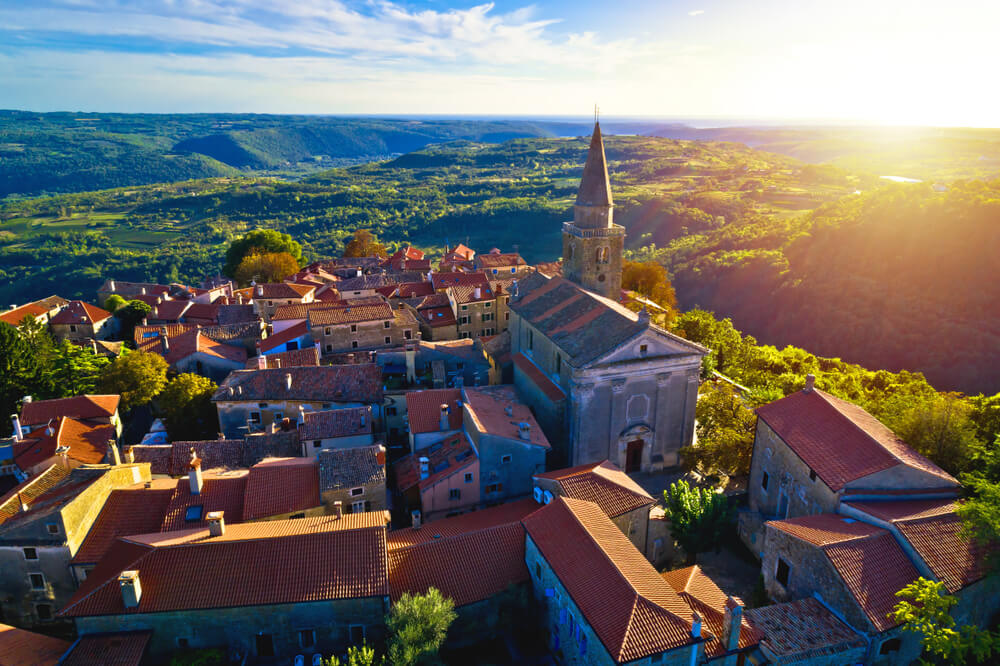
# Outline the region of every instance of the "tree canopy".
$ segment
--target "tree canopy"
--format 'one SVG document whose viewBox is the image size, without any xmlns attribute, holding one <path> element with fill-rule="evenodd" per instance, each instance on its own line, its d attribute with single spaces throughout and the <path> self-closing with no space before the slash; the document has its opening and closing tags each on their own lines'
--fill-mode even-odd
<svg viewBox="0 0 1000 666">
<path fill-rule="evenodd" d="M 121 410 L 127 410 L 137 406 L 147 404 L 161 392 L 167 383 L 168 364 L 162 357 L 156 354 L 143 352 L 130 352 L 116 359 L 102 371 L 99 382 L 101 392 L 121 395 Z"/>
<path fill-rule="evenodd" d="M 223 270 L 223 274 L 230 277 L 235 277 L 236 271 L 246 256 L 254 254 L 288 253 L 296 263 L 296 270 L 302 259 L 302 246 L 288 234 L 271 229 L 256 229 L 231 242 L 225 254 L 225 264 Z"/>
<path fill-rule="evenodd" d="M 673 483 L 664 493 L 667 517 L 671 524 L 671 534 L 692 562 L 697 553 L 719 548 L 727 530 L 731 515 L 727 497 L 710 488 L 693 487 L 686 481 L 682 479 Z"/>
<path fill-rule="evenodd" d="M 707 475 L 719 475 L 734 476 L 749 474 L 756 426 L 756 417 L 753 411 L 755 404 L 752 397 L 743 398 L 733 387 L 725 382 L 707 385 L 696 404 L 697 444 L 680 450 L 685 467 Z"/>
<path fill-rule="evenodd" d="M 386 249 L 368 229 L 358 229 L 354 233 L 350 241 L 346 243 L 343 254 L 344 257 L 386 257 Z"/>
<path fill-rule="evenodd" d="M 190 441 L 214 438 L 218 430 L 217 410 L 210 399 L 218 386 L 210 379 L 193 373 L 182 373 L 170 380 L 159 395 L 158 402 L 165 415 L 168 433 L 172 441 Z"/>
<path fill-rule="evenodd" d="M 298 271 L 299 263 L 289 252 L 267 252 L 265 253 L 252 253 L 243 258 L 234 272 L 233 277 L 241 287 L 247 285 L 253 281 L 264 283 L 280 282 Z"/>
<path fill-rule="evenodd" d="M 447 635 L 448 629 L 457 616 L 451 599 L 444 597 L 438 589 L 431 587 L 424 595 L 413 595 L 406 593 L 394 604 L 386 621 L 389 634 L 388 647 L 388 661 L 394 666 L 409 666 L 428 662 L 436 656 Z"/>
</svg>

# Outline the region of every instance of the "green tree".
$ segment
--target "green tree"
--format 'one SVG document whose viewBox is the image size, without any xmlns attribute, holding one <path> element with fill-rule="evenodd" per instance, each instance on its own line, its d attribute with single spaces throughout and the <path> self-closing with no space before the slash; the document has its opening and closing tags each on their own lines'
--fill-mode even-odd
<svg viewBox="0 0 1000 666">
<path fill-rule="evenodd" d="M 47 372 L 47 379 L 56 390 L 52 392 L 64 397 L 93 393 L 96 389 L 103 371 L 111 362 L 107 357 L 95 354 L 90 347 L 82 347 L 65 340 L 54 347 L 50 366 Z"/>
<path fill-rule="evenodd" d="M 956 628 L 956 623 L 949 610 L 959 602 L 957 598 L 948 594 L 943 582 L 930 581 L 922 577 L 895 593 L 902 600 L 895 605 L 890 617 L 902 624 L 905 630 L 921 634 L 924 651 L 950 664 L 964 664 L 970 656 L 983 664 L 992 655 L 1000 651 L 1000 636 L 972 625 L 967 625 Z"/>
<path fill-rule="evenodd" d="M 216 409 L 210 398 L 218 387 L 213 381 L 200 375 L 189 373 L 181 373 L 168 382 L 160 394 L 158 402 L 166 417 L 167 430 L 172 441 L 209 439 L 216 435 L 218 423 Z"/>
<path fill-rule="evenodd" d="M 223 274 L 230 277 L 234 277 L 238 267 L 245 257 L 252 254 L 279 253 L 289 253 L 298 265 L 302 260 L 302 246 L 288 234 L 282 233 L 272 229 L 256 229 L 233 241 L 226 252 Z"/>
<path fill-rule="evenodd" d="M 246 255 L 237 267 L 233 277 L 240 285 L 248 285 L 252 281 L 264 283 L 273 283 L 282 281 L 287 277 L 296 273 L 299 267 L 298 263 L 292 255 L 286 252 L 255 254 Z"/>
<path fill-rule="evenodd" d="M 963 400 L 959 394 L 946 393 L 933 395 L 919 402 L 886 423 L 899 437 L 915 450 L 926 456 L 949 472 L 956 475 L 967 469 L 973 454 L 982 444 L 976 437 L 977 428 L 971 417 L 973 407 Z"/>
<path fill-rule="evenodd" d="M 104 301 L 104 309 L 112 313 L 114 313 L 120 308 L 126 304 L 126 300 L 119 294 L 112 294 Z"/>
<path fill-rule="evenodd" d="M 385 656 L 377 656 L 375 650 L 364 643 L 362 646 L 349 646 L 347 653 L 347 658 L 346 662 L 335 655 L 322 660 L 323 666 L 381 666 L 385 664 Z"/>
<path fill-rule="evenodd" d="M 692 487 L 683 479 L 675 482 L 664 493 L 667 517 L 671 523 L 671 534 L 675 540 L 687 554 L 689 562 L 693 562 L 697 553 L 713 549 L 718 549 L 729 526 L 731 513 L 727 498 L 713 489 Z"/>
<path fill-rule="evenodd" d="M 0 322 L 0 408 L 8 415 L 16 412 L 19 401 L 23 396 L 32 392 L 38 373 L 37 359 L 30 346 L 22 337 L 16 328 L 4 322 Z M 5 434 L 10 434 L 12 427 L 9 419 L 1 419 L 0 430 Z"/>
<path fill-rule="evenodd" d="M 166 377 L 168 368 L 167 362 L 157 354 L 142 352 L 131 352 L 114 360 L 102 371 L 99 382 L 100 390 L 105 393 L 121 395 L 121 408 L 127 410 L 139 405 L 147 404 L 161 392 L 167 383 Z"/>
<path fill-rule="evenodd" d="M 651 313 L 654 323 L 667 328 L 677 315 L 677 301 L 675 292 L 666 269 L 661 264 L 651 261 L 643 262 L 625 261 L 623 266 L 622 279 L 622 288 L 627 290 L 634 291 L 640 295 L 656 303 L 664 309 L 665 313 Z"/>
<path fill-rule="evenodd" d="M 132 341 L 134 337 L 134 329 L 138 325 L 147 317 L 152 310 L 151 306 L 143 301 L 139 300 L 130 300 L 116 310 L 114 314 L 119 322 L 119 334 L 122 339 L 128 341 Z"/>
<path fill-rule="evenodd" d="M 386 621 L 389 634 L 388 647 L 388 659 L 392 666 L 410 666 L 416 664 L 435 663 L 438 652 L 446 637 L 449 627 L 456 617 L 453 601 L 443 596 L 438 589 L 432 587 L 423 595 L 413 595 L 406 593 L 394 604 Z"/>
<path fill-rule="evenodd" d="M 351 240 L 346 244 L 343 254 L 344 257 L 386 257 L 386 249 L 368 229 L 359 229 L 354 232 Z"/>
<path fill-rule="evenodd" d="M 749 474 L 757 418 L 752 410 L 753 404 L 745 401 L 731 385 L 724 383 L 709 386 L 696 404 L 697 445 L 682 448 L 680 452 L 686 468 L 696 470 L 702 474 L 734 476 Z"/>
</svg>

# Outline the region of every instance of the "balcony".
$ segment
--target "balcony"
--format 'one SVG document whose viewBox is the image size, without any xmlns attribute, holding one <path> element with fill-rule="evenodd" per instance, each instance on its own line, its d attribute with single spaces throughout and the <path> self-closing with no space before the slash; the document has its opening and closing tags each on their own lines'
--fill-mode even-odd
<svg viewBox="0 0 1000 666">
<path fill-rule="evenodd" d="M 609 237 L 614 236 L 624 236 L 625 232 L 625 228 L 621 225 L 614 224 L 610 227 L 587 229 L 576 227 L 573 222 L 564 222 L 562 228 L 564 232 L 580 238 Z"/>
</svg>

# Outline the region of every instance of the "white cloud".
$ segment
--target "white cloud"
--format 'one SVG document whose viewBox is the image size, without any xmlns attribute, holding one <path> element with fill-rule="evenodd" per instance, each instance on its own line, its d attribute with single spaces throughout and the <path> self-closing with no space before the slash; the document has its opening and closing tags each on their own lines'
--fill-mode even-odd
<svg viewBox="0 0 1000 666">
<path fill-rule="evenodd" d="M 689 11 L 688 14 L 690 16 L 696 16 L 701 15 L 705 13 L 704 10 L 698 10 Z"/>
</svg>

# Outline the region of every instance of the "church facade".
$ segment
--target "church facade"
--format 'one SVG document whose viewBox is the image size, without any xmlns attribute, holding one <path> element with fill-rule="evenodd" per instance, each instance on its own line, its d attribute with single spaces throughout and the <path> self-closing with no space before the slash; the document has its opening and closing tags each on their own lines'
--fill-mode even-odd
<svg viewBox="0 0 1000 666">
<path fill-rule="evenodd" d="M 610 460 L 629 473 L 656 471 L 678 463 L 678 450 L 692 442 L 701 359 L 709 350 L 652 325 L 645 313 L 633 313 L 620 304 L 624 228 L 613 223 L 613 205 L 600 126 L 595 126 L 572 221 L 563 224 L 563 277 L 535 273 L 518 282 L 510 300 L 510 329 L 515 383 L 523 398 L 530 403 L 554 450 L 548 468 Z"/>
</svg>

